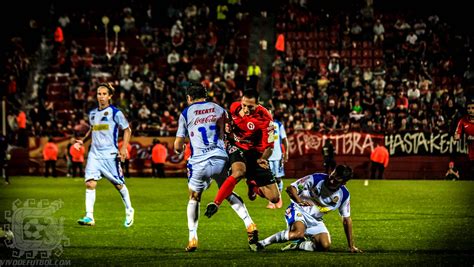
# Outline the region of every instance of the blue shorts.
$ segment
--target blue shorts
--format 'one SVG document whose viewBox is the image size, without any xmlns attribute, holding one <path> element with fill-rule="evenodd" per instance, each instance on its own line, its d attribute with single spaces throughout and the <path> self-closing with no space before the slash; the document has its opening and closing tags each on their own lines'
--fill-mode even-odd
<svg viewBox="0 0 474 267">
<path fill-rule="evenodd" d="M 85 181 L 93 180 L 98 181 L 104 177 L 108 180 L 115 185 L 125 184 L 125 182 L 120 162 L 118 158 L 106 159 L 102 159 L 88 158 L 87 164 L 85 170 Z"/>
</svg>

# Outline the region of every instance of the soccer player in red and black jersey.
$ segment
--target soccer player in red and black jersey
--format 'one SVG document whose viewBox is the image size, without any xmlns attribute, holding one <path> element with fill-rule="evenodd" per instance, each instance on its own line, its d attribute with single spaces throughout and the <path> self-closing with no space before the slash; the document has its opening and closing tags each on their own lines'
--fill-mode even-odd
<svg viewBox="0 0 474 267">
<path fill-rule="evenodd" d="M 274 129 L 272 116 L 267 109 L 257 103 L 257 92 L 253 90 L 246 90 L 240 102 L 235 102 L 231 105 L 229 114 L 232 118 L 231 123 L 231 131 L 229 139 L 228 152 L 231 164 L 232 174 L 225 181 L 220 188 L 213 202 L 209 203 L 205 215 L 210 217 L 217 212 L 219 206 L 223 200 L 231 194 L 233 189 L 242 178 L 246 177 L 249 188 L 249 199 L 254 200 L 257 194 L 267 199 L 273 203 L 278 203 L 280 196 L 279 191 L 272 173 L 269 167 L 268 159 L 271 155 L 273 150 L 273 133 Z"/>
<path fill-rule="evenodd" d="M 455 140 L 460 140 L 462 134 L 465 134 L 468 145 L 468 151 L 470 163 L 469 169 L 470 173 L 467 177 L 471 177 L 474 173 L 474 116 L 474 100 L 472 97 L 467 105 L 467 115 L 461 118 L 458 123 L 455 135 Z"/>
</svg>

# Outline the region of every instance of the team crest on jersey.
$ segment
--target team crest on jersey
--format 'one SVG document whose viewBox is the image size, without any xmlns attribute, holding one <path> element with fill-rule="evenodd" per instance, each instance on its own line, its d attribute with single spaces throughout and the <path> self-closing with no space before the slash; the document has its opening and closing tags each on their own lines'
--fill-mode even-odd
<svg viewBox="0 0 474 267">
<path fill-rule="evenodd" d="M 248 121 L 247 126 L 249 130 L 254 130 L 255 129 L 255 125 L 251 122 L 249 122 Z"/>
<path fill-rule="evenodd" d="M 104 116 L 106 116 L 110 113 L 106 112 L 105 111 Z"/>
<path fill-rule="evenodd" d="M 334 203 L 337 203 L 339 199 L 339 197 L 338 196 L 334 196 L 332 199 L 333 204 Z"/>
<path fill-rule="evenodd" d="M 298 212 L 296 215 L 298 217 L 302 217 L 302 214 Z"/>
</svg>

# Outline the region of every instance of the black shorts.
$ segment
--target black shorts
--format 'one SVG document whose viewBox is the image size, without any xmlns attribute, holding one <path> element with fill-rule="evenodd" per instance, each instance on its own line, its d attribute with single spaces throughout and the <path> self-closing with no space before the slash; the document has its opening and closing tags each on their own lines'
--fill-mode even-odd
<svg viewBox="0 0 474 267">
<path fill-rule="evenodd" d="M 246 171 L 245 178 L 248 180 L 252 180 L 256 182 L 257 186 L 261 187 L 264 186 L 275 183 L 276 181 L 270 169 L 265 169 L 258 165 L 257 161 L 261 156 L 262 154 L 256 151 L 250 150 L 244 150 L 239 148 L 235 146 L 231 146 L 228 148 L 229 160 L 231 166 L 235 162 L 244 162 L 246 165 Z"/>
</svg>

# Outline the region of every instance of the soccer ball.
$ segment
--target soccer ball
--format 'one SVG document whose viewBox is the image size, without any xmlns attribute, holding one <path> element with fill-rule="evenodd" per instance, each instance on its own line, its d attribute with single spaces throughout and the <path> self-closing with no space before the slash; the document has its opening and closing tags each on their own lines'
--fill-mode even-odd
<svg viewBox="0 0 474 267">
<path fill-rule="evenodd" d="M 41 233 L 45 228 L 45 226 L 39 223 L 38 219 L 32 219 L 25 224 L 23 230 L 24 235 L 29 239 L 33 239 L 37 240 L 41 238 L 42 237 Z"/>
</svg>

